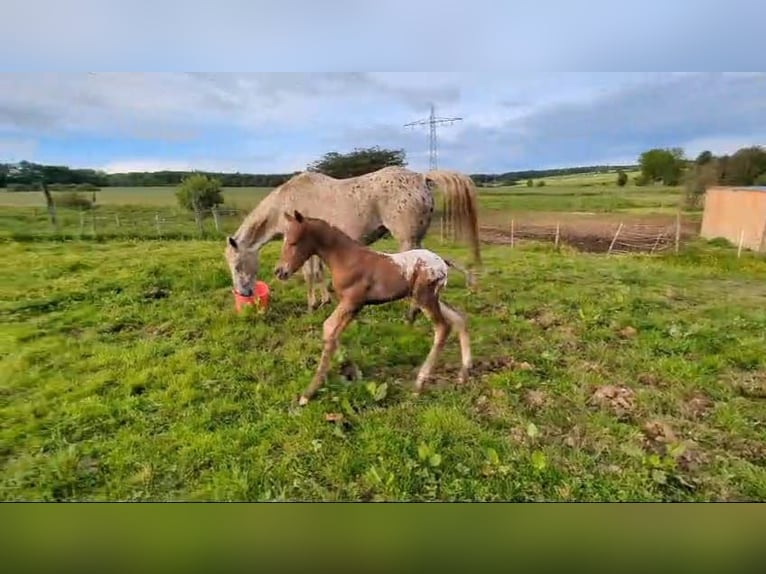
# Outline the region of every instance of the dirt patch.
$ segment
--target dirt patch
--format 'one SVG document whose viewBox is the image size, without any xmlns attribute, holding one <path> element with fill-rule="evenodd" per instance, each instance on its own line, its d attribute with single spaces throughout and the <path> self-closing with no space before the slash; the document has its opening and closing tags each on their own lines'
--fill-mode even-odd
<svg viewBox="0 0 766 574">
<path fill-rule="evenodd" d="M 668 385 L 657 375 L 652 373 L 643 373 L 638 375 L 637 380 L 638 383 L 644 386 L 656 388 L 663 388 Z"/>
<path fill-rule="evenodd" d="M 707 416 L 713 408 L 714 404 L 708 397 L 701 393 L 695 393 L 684 402 L 682 410 L 686 418 L 697 420 L 701 419 Z"/>
<path fill-rule="evenodd" d="M 590 398 L 589 403 L 608 410 L 620 418 L 626 417 L 634 412 L 635 404 L 635 395 L 632 390 L 624 386 L 604 385 L 595 389 Z"/>
<path fill-rule="evenodd" d="M 660 454 L 665 454 L 669 445 L 677 442 L 676 435 L 670 426 L 666 423 L 659 421 L 650 421 L 643 424 L 642 431 L 644 435 L 644 446 L 647 451 L 654 452 Z"/>
<path fill-rule="evenodd" d="M 734 386 L 737 392 L 742 396 L 749 399 L 766 399 L 766 372 L 762 371 L 752 372 L 754 373 L 741 374 L 734 382 Z"/>
<path fill-rule="evenodd" d="M 548 310 L 541 310 L 528 319 L 529 323 L 538 326 L 544 330 L 548 329 L 561 323 L 555 314 Z"/>
<path fill-rule="evenodd" d="M 480 377 L 486 375 L 505 371 L 514 370 L 527 371 L 535 369 L 530 363 L 523 361 L 518 361 L 511 357 L 496 357 L 492 358 L 475 360 L 471 372 L 471 377 Z M 451 376 L 455 374 L 459 371 L 459 367 L 444 368 L 443 372 Z"/>
<path fill-rule="evenodd" d="M 626 326 L 625 328 L 621 329 L 618 333 L 619 336 L 624 339 L 631 339 L 635 337 L 638 333 L 638 332 L 634 327 L 630 326 Z"/>
<path fill-rule="evenodd" d="M 539 410 L 545 407 L 548 403 L 548 398 L 545 392 L 538 390 L 530 390 L 525 393 L 524 398 L 524 402 L 530 409 L 535 410 Z"/>
<path fill-rule="evenodd" d="M 480 238 L 485 243 L 506 245 L 515 244 L 526 240 L 556 242 L 556 229 L 558 225 L 558 241 L 581 251 L 599 253 L 608 252 L 616 233 L 619 227 L 618 242 L 614 247 L 621 252 L 646 252 L 671 248 L 675 240 L 675 217 L 670 215 L 586 214 L 551 213 L 546 214 L 524 214 L 515 220 L 513 234 L 510 228 L 493 225 L 480 226 Z M 697 225 L 690 221 L 683 221 L 681 227 L 681 239 L 685 240 L 697 234 Z"/>
</svg>

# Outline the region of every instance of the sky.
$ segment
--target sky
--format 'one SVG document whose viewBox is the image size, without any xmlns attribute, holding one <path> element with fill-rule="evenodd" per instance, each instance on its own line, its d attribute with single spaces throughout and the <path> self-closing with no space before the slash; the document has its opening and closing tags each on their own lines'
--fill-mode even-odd
<svg viewBox="0 0 766 574">
<path fill-rule="evenodd" d="M 410 167 L 428 168 L 428 129 L 403 127 L 405 123 L 427 118 L 431 102 L 441 117 L 462 117 L 462 121 L 439 130 L 439 166 L 475 174 L 608 163 L 635 163 L 639 154 L 650 147 L 681 146 L 690 157 L 705 149 L 725 154 L 747 145 L 766 144 L 766 72 L 558 72 L 554 69 L 757 67 L 763 63 L 757 45 L 758 24 L 766 20 L 766 5 L 748 0 L 727 0 L 726 11 L 714 0 L 695 0 L 695 10 L 664 0 L 633 2 L 539 0 L 513 3 L 483 0 L 446 2 L 390 0 L 383 11 L 381 2 L 341 0 L 282 0 L 278 3 L 256 0 L 178 1 L 8 0 L 4 7 L 4 48 L 0 56 L 0 161 L 32 161 L 116 171 L 178 169 L 279 173 L 301 170 L 325 153 L 377 145 L 405 149 Z M 468 72 L 343 72 L 347 69 L 414 69 L 472 69 Z M 258 68 L 304 72 L 236 72 Z M 89 69 L 119 69 L 123 72 L 93 72 Z M 176 71 L 214 68 L 222 72 Z M 33 18 L 44 10 L 48 18 Z"/>
</svg>

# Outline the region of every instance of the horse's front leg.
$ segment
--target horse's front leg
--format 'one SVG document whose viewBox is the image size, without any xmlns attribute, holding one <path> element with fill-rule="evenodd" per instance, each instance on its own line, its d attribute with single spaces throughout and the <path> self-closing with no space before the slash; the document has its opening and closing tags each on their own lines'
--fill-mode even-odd
<svg viewBox="0 0 766 574">
<path fill-rule="evenodd" d="M 330 365 L 331 360 L 337 348 L 340 336 L 345 329 L 357 314 L 358 309 L 345 304 L 342 302 L 338 306 L 323 324 L 323 351 L 315 374 L 310 384 L 306 388 L 299 400 L 299 406 L 305 406 L 325 381 Z"/>
<path fill-rule="evenodd" d="M 411 326 L 417 318 L 422 312 L 421 308 L 416 304 L 414 300 L 410 300 L 409 307 L 406 316 L 406 322 Z M 399 239 L 399 253 L 413 249 L 421 248 L 421 242 L 411 238 L 407 238 L 405 239 Z"/>
<path fill-rule="evenodd" d="M 307 290 L 307 305 L 309 313 L 316 308 L 316 298 L 314 290 L 314 275 L 311 258 L 302 266 L 302 272 Z"/>
</svg>

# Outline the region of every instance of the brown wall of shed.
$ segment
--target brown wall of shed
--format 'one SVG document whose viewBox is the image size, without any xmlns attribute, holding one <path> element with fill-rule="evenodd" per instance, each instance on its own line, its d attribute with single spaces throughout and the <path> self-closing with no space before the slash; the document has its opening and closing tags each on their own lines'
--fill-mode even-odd
<svg viewBox="0 0 766 574">
<path fill-rule="evenodd" d="M 714 187 L 707 190 L 705 198 L 705 205 L 702 224 L 700 232 L 702 237 L 709 239 L 720 237 L 725 238 L 738 246 L 741 232 L 743 234 L 743 247 L 756 251 L 766 249 L 764 233 L 766 233 L 766 191 L 751 190 L 722 187 Z"/>
</svg>

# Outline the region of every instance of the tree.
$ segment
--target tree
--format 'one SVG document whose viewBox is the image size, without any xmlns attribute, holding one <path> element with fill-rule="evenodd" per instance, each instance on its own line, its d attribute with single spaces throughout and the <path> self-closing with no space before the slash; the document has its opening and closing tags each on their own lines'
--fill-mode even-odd
<svg viewBox="0 0 766 574">
<path fill-rule="evenodd" d="M 663 149 L 655 148 L 642 153 L 639 159 L 639 164 L 643 180 L 648 183 L 662 182 L 665 186 L 675 186 L 679 184 L 686 163 L 684 157 L 683 151 L 679 148 Z"/>
<path fill-rule="evenodd" d="M 761 175 L 766 173 L 766 150 L 759 146 L 750 146 L 752 147 L 742 148 L 727 159 L 722 170 L 721 179 L 725 185 L 748 186 L 754 185 Z"/>
<path fill-rule="evenodd" d="M 532 179 L 528 179 L 526 183 L 527 187 L 531 187 L 530 188 L 534 186 L 534 183 Z"/>
<path fill-rule="evenodd" d="M 341 154 L 337 152 L 330 152 L 326 154 L 319 160 L 309 165 L 308 170 L 322 173 L 329 176 L 342 179 L 364 175 L 388 166 L 406 166 L 405 151 L 401 150 L 382 149 L 378 146 L 369 148 L 355 148 L 351 153 Z"/>
<path fill-rule="evenodd" d="M 628 175 L 623 170 L 619 170 L 618 172 L 617 181 L 617 185 L 620 187 L 624 187 L 628 182 Z"/>
<path fill-rule="evenodd" d="M 204 210 L 208 210 L 224 202 L 221 192 L 221 185 L 219 180 L 200 173 L 196 173 L 185 178 L 181 183 L 176 192 L 176 196 L 180 206 L 191 211 L 199 212 Z"/>
<path fill-rule="evenodd" d="M 709 164 L 714 158 L 712 152 L 705 150 L 699 154 L 695 161 L 696 165 L 700 166 Z"/>
<path fill-rule="evenodd" d="M 686 209 L 700 209 L 704 196 L 708 187 L 716 185 L 719 182 L 720 170 L 717 160 L 713 160 L 703 164 L 696 163 L 686 174 L 684 180 L 684 201 Z"/>
</svg>

